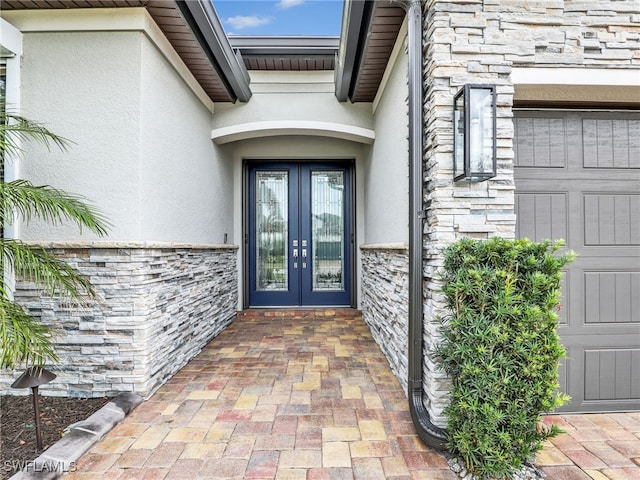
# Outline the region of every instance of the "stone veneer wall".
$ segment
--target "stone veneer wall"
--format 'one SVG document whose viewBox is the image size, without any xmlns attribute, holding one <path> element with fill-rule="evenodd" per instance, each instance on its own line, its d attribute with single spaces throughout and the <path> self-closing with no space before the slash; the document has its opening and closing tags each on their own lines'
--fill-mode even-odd
<svg viewBox="0 0 640 480">
<path fill-rule="evenodd" d="M 57 379 L 40 390 L 49 395 L 84 397 L 110 396 L 125 391 L 148 396 L 202 349 L 204 345 L 221 331 L 233 320 L 238 302 L 237 247 L 225 245 L 132 244 L 105 244 L 87 246 L 64 244 L 47 246 L 57 257 L 65 260 L 89 278 L 97 293 L 97 299 L 85 305 L 43 297 L 35 285 L 17 282 L 15 298 L 32 315 L 59 331 L 56 348 L 60 362 L 46 367 L 58 375 Z M 15 393 L 9 387 L 15 376 L 0 375 L 0 391 Z"/>
<path fill-rule="evenodd" d="M 373 337 L 387 358 L 392 370 L 407 394 L 408 374 L 408 360 L 407 355 L 408 339 L 408 247 L 406 243 L 399 244 L 367 245 L 360 246 L 362 262 L 361 304 L 364 319 L 371 331 Z"/>
<path fill-rule="evenodd" d="M 448 402 L 449 381 L 438 368 L 429 350 L 440 338 L 437 324 L 432 321 L 445 307 L 436 273 L 443 263 L 441 252 L 443 248 L 461 237 L 487 238 L 493 236 L 512 238 L 515 234 L 512 111 L 514 88 L 510 75 L 514 67 L 577 68 L 576 75 L 588 75 L 588 68 L 640 68 L 640 8 L 638 2 L 619 1 L 507 0 L 424 0 L 423 5 L 424 85 L 424 165 L 425 171 L 424 196 L 427 213 L 424 230 L 425 288 L 425 353 L 424 376 L 427 407 L 434 423 L 443 426 L 447 423 L 441 411 Z M 492 83 L 497 85 L 497 136 L 498 176 L 480 183 L 452 182 L 453 146 L 452 103 L 454 94 L 466 83 Z"/>
</svg>

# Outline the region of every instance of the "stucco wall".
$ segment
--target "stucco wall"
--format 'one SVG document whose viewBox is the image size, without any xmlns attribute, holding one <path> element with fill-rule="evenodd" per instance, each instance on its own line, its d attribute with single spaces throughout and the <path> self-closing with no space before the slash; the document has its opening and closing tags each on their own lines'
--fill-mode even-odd
<svg viewBox="0 0 640 480">
<path fill-rule="evenodd" d="M 216 114 L 213 121 L 215 129 L 249 122 L 288 120 L 332 122 L 367 128 L 373 125 L 370 104 L 354 104 L 337 102 L 334 92 L 333 71 L 310 72 L 306 71 L 278 72 L 250 71 L 253 96 L 248 103 L 216 105 Z"/>
<path fill-rule="evenodd" d="M 232 162 L 218 146 L 214 145 L 210 138 L 212 117 L 210 112 L 184 84 L 181 78 L 151 43 L 147 41 L 142 44 L 140 144 L 140 239 L 147 240 L 224 243 L 224 233 L 228 234 L 228 241 L 233 242 L 233 201 Z"/>
<path fill-rule="evenodd" d="M 408 59 L 406 48 L 406 24 L 401 30 L 377 96 L 373 103 L 376 140 L 368 150 L 364 171 L 364 238 L 359 250 L 361 255 L 361 310 L 373 336 L 388 360 L 391 368 L 406 393 L 408 376 L 407 364 L 408 330 L 408 202 L 409 198 L 408 161 L 408 85 L 407 81 Z"/>
<path fill-rule="evenodd" d="M 232 167 L 222 150 L 211 142 L 211 106 L 204 104 L 182 78 L 184 66 L 168 61 L 168 55 L 152 40 L 149 31 L 96 31 L 24 32 L 24 55 L 22 65 L 22 106 L 24 115 L 45 123 L 53 131 L 75 142 L 67 152 L 50 151 L 38 146 L 30 146 L 21 167 L 21 176 L 39 184 L 49 184 L 84 196 L 101 209 L 111 222 L 109 239 L 120 241 L 164 241 L 222 243 L 226 232 L 228 241 L 232 243 Z M 21 225 L 21 237 L 28 240 L 55 241 L 89 240 L 95 237 L 86 232 L 81 236 L 75 227 L 68 225 L 54 227 L 34 222 Z M 148 15 L 143 11 L 133 9 L 130 16 Z M 104 22 L 109 29 L 109 16 L 107 11 Z M 70 11 L 69 18 L 73 19 L 78 11 Z M 56 12 L 57 21 L 66 13 Z"/>
<path fill-rule="evenodd" d="M 112 220 L 111 237 L 123 240 L 134 240 L 140 238 L 140 201 L 139 197 L 140 165 L 141 47 L 144 35 L 134 32 L 83 32 L 29 33 L 23 35 L 22 86 L 22 114 L 43 123 L 52 131 L 74 142 L 67 152 L 60 152 L 55 147 L 49 152 L 38 145 L 30 144 L 20 166 L 21 176 L 37 184 L 47 184 L 85 196 Z M 79 235 L 77 228 L 66 226 L 53 227 L 37 222 L 21 226 L 21 237 L 30 240 L 76 240 Z M 92 238 L 86 232 L 84 238 Z"/>
<path fill-rule="evenodd" d="M 377 104 L 374 116 L 374 129 L 376 133 L 376 140 L 371 147 L 365 170 L 365 243 L 370 244 L 402 242 L 408 241 L 408 109 L 407 98 L 408 94 L 407 73 L 408 58 L 404 47 L 405 39 L 404 34 L 400 40 L 400 51 L 393 64 L 389 66 L 389 78 Z"/>
</svg>

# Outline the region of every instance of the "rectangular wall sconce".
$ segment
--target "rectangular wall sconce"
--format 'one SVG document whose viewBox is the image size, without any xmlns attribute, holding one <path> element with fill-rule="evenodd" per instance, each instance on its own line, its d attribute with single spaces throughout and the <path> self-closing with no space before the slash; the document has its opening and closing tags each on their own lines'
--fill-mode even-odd
<svg viewBox="0 0 640 480">
<path fill-rule="evenodd" d="M 454 96 L 454 180 L 482 181 L 496 176 L 496 86 L 484 84 L 467 84 Z"/>
</svg>

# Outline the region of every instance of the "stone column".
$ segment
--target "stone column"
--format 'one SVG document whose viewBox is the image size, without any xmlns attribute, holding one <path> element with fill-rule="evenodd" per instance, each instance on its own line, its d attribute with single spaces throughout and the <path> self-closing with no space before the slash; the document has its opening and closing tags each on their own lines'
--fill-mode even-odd
<svg viewBox="0 0 640 480">
<path fill-rule="evenodd" d="M 447 2 L 428 0 L 424 2 L 423 42 L 424 88 L 424 202 L 426 213 L 424 228 L 424 301 L 425 347 L 424 378 L 427 407 L 434 423 L 439 426 L 447 426 L 442 410 L 448 403 L 449 380 L 438 368 L 432 350 L 440 338 L 439 327 L 434 321 L 446 312 L 437 273 L 443 264 L 442 249 L 463 237 L 486 238 L 493 236 L 515 237 L 513 158 L 512 142 L 513 134 L 512 112 L 513 86 L 510 79 L 512 60 L 507 58 L 511 48 L 506 45 L 500 27 L 500 14 L 486 7 L 488 2 L 477 1 Z M 466 83 L 488 83 L 497 85 L 497 177 L 481 182 L 453 182 L 453 96 Z"/>
</svg>

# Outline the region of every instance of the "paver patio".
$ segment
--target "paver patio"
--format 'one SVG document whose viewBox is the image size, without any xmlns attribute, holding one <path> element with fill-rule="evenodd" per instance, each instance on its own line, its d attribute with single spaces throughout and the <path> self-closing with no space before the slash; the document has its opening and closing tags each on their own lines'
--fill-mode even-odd
<svg viewBox="0 0 640 480">
<path fill-rule="evenodd" d="M 244 312 L 197 356 L 79 460 L 76 471 L 67 475 L 68 480 L 101 479 L 276 479 L 280 480 L 317 479 L 420 479 L 437 480 L 456 479 L 444 455 L 424 446 L 415 433 L 405 395 L 358 311 L 349 309 L 296 311 L 257 310 Z M 538 458 L 550 480 L 580 479 L 615 480 L 640 479 L 640 413 L 623 414 L 551 416 L 545 421 L 560 423 L 568 432 L 552 440 Z"/>
</svg>

